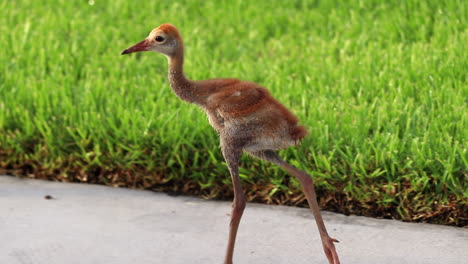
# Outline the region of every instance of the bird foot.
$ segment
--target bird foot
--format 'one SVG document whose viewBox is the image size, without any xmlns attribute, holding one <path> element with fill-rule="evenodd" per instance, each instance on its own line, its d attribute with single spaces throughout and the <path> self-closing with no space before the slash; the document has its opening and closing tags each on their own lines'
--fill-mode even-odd
<svg viewBox="0 0 468 264">
<path fill-rule="evenodd" d="M 333 242 L 338 243 L 340 242 L 336 239 L 335 239 L 328 236 L 322 238 L 322 242 L 324 251 L 329 262 L 329 264 L 340 264 L 340 262 Z"/>
</svg>

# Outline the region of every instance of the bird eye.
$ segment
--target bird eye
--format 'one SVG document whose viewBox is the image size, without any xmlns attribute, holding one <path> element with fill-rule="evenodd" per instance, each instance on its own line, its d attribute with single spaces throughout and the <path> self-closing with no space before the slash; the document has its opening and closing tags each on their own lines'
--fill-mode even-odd
<svg viewBox="0 0 468 264">
<path fill-rule="evenodd" d="M 160 36 L 157 36 L 155 39 L 156 42 L 160 42 L 164 41 L 164 37 Z"/>
</svg>

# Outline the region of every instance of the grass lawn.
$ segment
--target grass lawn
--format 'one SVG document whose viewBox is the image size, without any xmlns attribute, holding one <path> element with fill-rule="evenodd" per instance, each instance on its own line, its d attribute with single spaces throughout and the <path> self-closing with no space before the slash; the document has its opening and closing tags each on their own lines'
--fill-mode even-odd
<svg viewBox="0 0 468 264">
<path fill-rule="evenodd" d="M 230 178 L 220 152 L 217 136 L 202 112 L 194 106 L 182 102 L 171 92 L 167 79 L 167 62 L 163 56 L 151 53 L 120 56 L 121 51 L 146 37 L 151 29 L 167 21 L 179 27 L 186 44 L 185 75 L 194 80 L 221 77 L 232 77 L 258 82 L 295 113 L 311 133 L 299 147 L 286 150 L 281 153 L 284 158 L 314 176 L 322 208 L 345 213 L 464 226 L 468 225 L 468 110 L 467 5 L 463 0 L 431 1 L 414 0 L 400 1 L 146 1 L 103 0 L 75 1 L 56 0 L 39 1 L 0 1 L 0 43 L 3 50 L 0 55 L 0 167 L 5 172 L 63 181 L 77 181 L 196 194 L 207 198 L 230 199 L 232 195 Z M 245 156 L 242 161 L 241 178 L 248 199 L 252 201 L 305 206 L 306 202 L 297 182 L 278 168 Z"/>
</svg>

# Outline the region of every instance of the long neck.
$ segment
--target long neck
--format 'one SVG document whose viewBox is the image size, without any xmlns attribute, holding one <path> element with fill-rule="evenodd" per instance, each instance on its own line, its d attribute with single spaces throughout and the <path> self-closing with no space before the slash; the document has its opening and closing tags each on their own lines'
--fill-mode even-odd
<svg viewBox="0 0 468 264">
<path fill-rule="evenodd" d="M 183 71 L 183 63 L 184 59 L 183 48 L 173 55 L 168 57 L 169 66 L 169 70 L 168 75 L 171 88 L 178 97 L 183 100 L 192 103 L 197 103 L 197 98 L 194 92 L 195 87 L 192 81 L 186 78 Z"/>
</svg>

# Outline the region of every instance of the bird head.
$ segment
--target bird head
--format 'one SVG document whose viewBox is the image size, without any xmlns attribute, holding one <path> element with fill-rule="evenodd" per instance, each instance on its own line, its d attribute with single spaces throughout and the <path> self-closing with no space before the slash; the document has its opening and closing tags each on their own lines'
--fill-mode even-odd
<svg viewBox="0 0 468 264">
<path fill-rule="evenodd" d="M 183 46 L 181 37 L 176 27 L 170 24 L 165 23 L 151 31 L 147 38 L 140 42 L 124 50 L 121 54 L 129 54 L 134 52 L 149 51 L 157 52 L 165 55 L 169 57 L 174 56 L 179 49 L 182 49 Z"/>
</svg>

